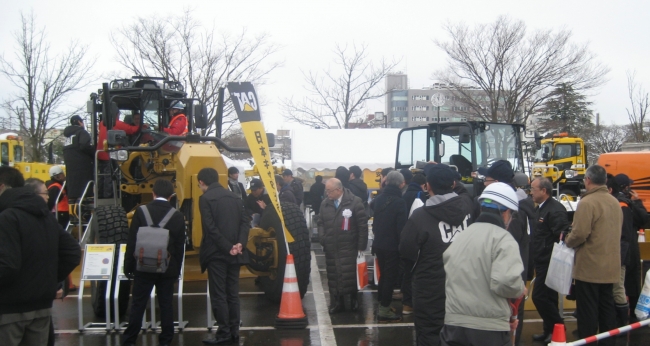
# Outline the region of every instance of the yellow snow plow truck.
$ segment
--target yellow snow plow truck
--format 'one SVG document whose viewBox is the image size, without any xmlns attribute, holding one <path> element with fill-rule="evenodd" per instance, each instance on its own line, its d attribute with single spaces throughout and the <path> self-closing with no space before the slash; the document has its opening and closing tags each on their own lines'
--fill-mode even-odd
<svg viewBox="0 0 650 346">
<path fill-rule="evenodd" d="M 532 178 L 543 177 L 548 178 L 553 184 L 556 194 L 565 194 L 569 196 L 575 197 L 579 196 L 584 188 L 583 178 L 588 166 L 587 161 L 587 154 L 583 139 L 575 136 L 571 136 L 567 133 L 559 133 L 537 141 L 538 148 L 534 161 L 532 169 Z"/>
<path fill-rule="evenodd" d="M 80 243 L 117 244 L 127 243 L 128 221 L 138 206 L 148 203 L 153 199 L 152 190 L 155 181 L 162 179 L 171 181 L 175 188 L 175 194 L 171 201 L 186 218 L 186 257 L 197 256 L 202 237 L 201 217 L 198 202 L 202 193 L 198 186 L 197 174 L 202 168 L 211 167 L 218 171 L 220 184 L 227 186 L 227 168 L 221 153 L 222 148 L 231 152 L 248 152 L 273 145 L 273 135 L 266 135 L 258 118 L 255 123 L 262 130 L 254 132 L 259 138 L 256 147 L 231 148 L 218 137 L 201 135 L 208 126 L 206 106 L 202 100 L 188 97 L 181 83 L 160 78 L 146 77 L 133 77 L 104 83 L 98 91 L 91 94 L 86 108 L 90 115 L 91 135 L 94 144 L 102 137 L 98 153 L 107 152 L 111 159 L 110 172 L 95 170 L 94 180 L 86 185 L 84 197 L 74 202 L 72 217 L 76 218 Z M 310 270 L 309 233 L 298 205 L 283 206 L 279 214 L 272 205 L 266 208 L 259 227 L 250 229 L 247 247 L 251 260 L 249 270 L 259 277 L 259 284 L 270 300 L 280 301 L 288 248 L 294 256 L 301 297 L 306 292 Z M 184 106 L 183 112 L 187 119 L 187 133 L 183 135 L 169 135 L 163 131 L 172 122 L 169 109 L 180 101 Z M 99 284 L 92 290 L 94 311 L 97 316 L 105 316 L 103 298 L 107 287 Z M 122 315 L 128 306 L 128 284 L 120 287 L 119 310 Z M 138 132 L 129 135 L 115 128 L 118 120 L 138 126 Z M 223 109 L 223 90 L 221 90 L 217 112 Z M 243 119 L 239 117 L 246 134 L 246 125 L 254 122 L 249 119 Z M 285 246 L 285 235 L 282 218 L 286 226 L 286 237 L 290 244 Z M 271 186 L 264 184 L 271 196 Z M 97 168 L 98 159 L 96 154 L 95 163 Z M 108 186 L 102 180 L 109 180 Z"/>
<path fill-rule="evenodd" d="M 15 133 L 5 133 L 0 135 L 0 165 L 13 167 L 19 170 L 23 175 L 25 179 L 30 178 L 37 178 L 45 182 L 46 181 L 50 180 L 49 170 L 53 165 L 45 163 L 35 162 L 27 162 L 24 158 L 24 142 L 22 138 Z"/>
</svg>

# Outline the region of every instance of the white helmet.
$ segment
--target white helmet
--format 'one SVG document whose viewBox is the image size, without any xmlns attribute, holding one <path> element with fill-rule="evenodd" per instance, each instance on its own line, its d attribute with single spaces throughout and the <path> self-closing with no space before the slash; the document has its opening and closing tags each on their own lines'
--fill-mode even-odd
<svg viewBox="0 0 650 346">
<path fill-rule="evenodd" d="M 170 109 L 185 109 L 186 106 L 182 101 L 178 100 L 177 101 L 173 101 L 170 107 Z"/>
<path fill-rule="evenodd" d="M 479 198 L 479 202 L 484 203 L 494 204 L 495 203 L 501 206 L 505 207 L 514 211 L 518 211 L 518 199 L 515 191 L 511 186 L 501 182 L 496 182 L 498 183 L 493 183 L 487 186 L 482 193 Z"/>
<path fill-rule="evenodd" d="M 59 174 L 60 174 L 64 173 L 63 169 L 59 166 L 52 166 L 49 170 L 50 177 L 53 177 Z"/>
</svg>

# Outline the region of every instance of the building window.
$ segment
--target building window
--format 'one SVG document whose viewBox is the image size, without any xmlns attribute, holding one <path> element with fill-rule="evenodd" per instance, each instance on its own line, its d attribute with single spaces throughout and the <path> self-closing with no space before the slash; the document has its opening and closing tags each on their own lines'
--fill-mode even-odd
<svg viewBox="0 0 650 346">
<path fill-rule="evenodd" d="M 429 106 L 412 106 L 411 109 L 413 111 L 425 111 L 429 110 Z"/>
<path fill-rule="evenodd" d="M 452 109 L 452 111 L 461 111 L 465 112 L 469 111 L 469 107 L 467 106 L 453 106 Z"/>
<path fill-rule="evenodd" d="M 391 108 L 393 109 L 391 110 L 396 111 L 407 111 L 408 109 L 408 107 L 404 106 L 396 106 Z"/>
<path fill-rule="evenodd" d="M 393 96 L 392 99 L 392 101 L 408 101 L 408 97 L 406 96 Z"/>
<path fill-rule="evenodd" d="M 412 117 L 412 121 L 415 122 L 428 122 L 429 120 L 429 118 L 427 117 Z"/>
<path fill-rule="evenodd" d="M 427 101 L 429 100 L 429 96 L 427 95 L 412 95 L 412 100 L 416 100 Z"/>
</svg>

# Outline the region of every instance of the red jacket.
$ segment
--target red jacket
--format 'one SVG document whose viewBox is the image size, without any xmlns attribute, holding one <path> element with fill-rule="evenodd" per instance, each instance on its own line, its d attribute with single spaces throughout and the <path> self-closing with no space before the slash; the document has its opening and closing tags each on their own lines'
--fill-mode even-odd
<svg viewBox="0 0 650 346">
<path fill-rule="evenodd" d="M 189 131 L 187 130 L 188 122 L 186 117 L 183 113 L 179 113 L 170 120 L 169 127 L 163 128 L 163 131 L 171 135 L 184 135 Z"/>
<path fill-rule="evenodd" d="M 99 132 L 98 139 L 97 143 L 98 159 L 104 161 L 108 161 L 110 158 L 108 152 L 103 151 L 103 143 L 107 138 L 107 129 L 102 120 L 99 125 Z M 127 135 L 132 135 L 138 132 L 139 127 L 135 125 L 130 125 L 123 122 L 118 119 L 112 129 L 117 130 L 121 130 L 125 131 Z"/>
</svg>

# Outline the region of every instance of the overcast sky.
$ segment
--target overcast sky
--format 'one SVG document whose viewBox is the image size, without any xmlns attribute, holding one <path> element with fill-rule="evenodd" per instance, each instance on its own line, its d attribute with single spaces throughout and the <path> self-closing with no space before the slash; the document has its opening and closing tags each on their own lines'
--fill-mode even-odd
<svg viewBox="0 0 650 346">
<path fill-rule="evenodd" d="M 34 11 L 38 26 L 45 26 L 53 49 L 64 49 L 72 38 L 90 45 L 91 55 L 97 57 L 94 76 L 119 69 L 108 38 L 111 31 L 135 20 L 138 16 L 182 14 L 184 7 L 193 7 L 195 16 L 207 26 L 214 25 L 218 31 L 240 32 L 245 27 L 251 34 L 268 32 L 272 41 L 281 47 L 274 59 L 285 63 L 268 77 L 268 85 L 256 88 L 264 105 L 261 111 L 268 131 L 299 128 L 282 120 L 280 99 L 290 96 L 300 98 L 305 95 L 302 71 L 326 69 L 332 62 L 334 44 L 367 43 L 371 58 L 402 58 L 400 70 L 407 73 L 411 88 L 430 86 L 432 72 L 445 66 L 445 55 L 433 44 L 432 39 L 445 39 L 442 23 L 463 21 L 468 24 L 493 22 L 500 14 L 525 21 L 529 29 L 571 29 L 574 43 L 589 42 L 590 49 L 611 69 L 607 83 L 591 97 L 594 112 L 600 113 L 602 123 L 627 123 L 628 107 L 626 71 L 636 69 L 638 81 L 650 90 L 650 42 L 650 1 L 505 1 L 501 0 L 457 1 L 248 1 L 128 1 L 116 0 L 104 2 L 74 1 L 23 0 L 19 1 L 4 1 L 0 17 L 0 42 L 4 56 L 12 55 L 14 46 L 12 34 L 20 25 L 20 12 Z M 86 91 L 70 99 L 76 104 L 83 104 L 90 93 L 100 87 L 102 80 L 98 79 Z M 382 100 L 369 104 L 366 112 L 384 111 L 384 104 Z M 5 99 L 8 89 L 5 82 L 0 87 L 0 99 Z"/>
</svg>

